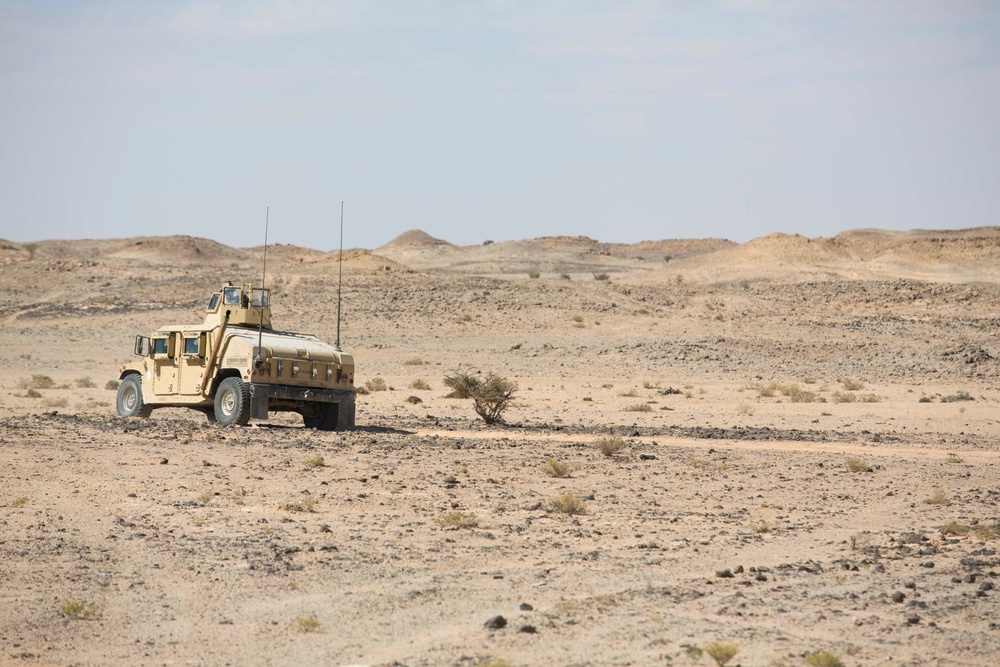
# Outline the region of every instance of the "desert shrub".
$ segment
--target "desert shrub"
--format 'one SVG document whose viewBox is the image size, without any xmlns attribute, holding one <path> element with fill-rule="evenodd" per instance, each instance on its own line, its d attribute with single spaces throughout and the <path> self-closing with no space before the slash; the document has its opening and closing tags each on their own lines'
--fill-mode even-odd
<svg viewBox="0 0 1000 667">
<path fill-rule="evenodd" d="M 96 386 L 93 380 L 89 377 L 76 378 L 75 383 L 78 388 L 92 388 Z"/>
<path fill-rule="evenodd" d="M 569 477 L 575 468 L 572 464 L 549 458 L 542 467 L 543 472 L 549 476 L 559 478 Z"/>
<path fill-rule="evenodd" d="M 549 499 L 544 507 L 545 511 L 552 513 L 558 513 L 570 515 L 577 515 L 586 513 L 586 506 L 583 500 L 572 494 L 564 494 Z"/>
<path fill-rule="evenodd" d="M 51 398 L 46 398 L 41 401 L 41 404 L 46 407 L 50 407 L 54 408 L 65 407 L 69 404 L 67 399 L 62 397 L 57 398 L 53 398 L 49 397 Z"/>
<path fill-rule="evenodd" d="M 620 436 L 610 436 L 601 438 L 595 442 L 595 447 L 603 456 L 610 457 L 615 455 L 622 451 L 627 445 Z"/>
<path fill-rule="evenodd" d="M 532 279 L 536 279 L 540 278 L 540 272 L 536 271 L 529 271 L 528 273 L 528 277 Z"/>
<path fill-rule="evenodd" d="M 419 396 L 411 395 L 405 399 L 406 402 L 415 405 L 422 403 L 423 401 Z"/>
<path fill-rule="evenodd" d="M 409 388 L 417 390 L 429 390 L 430 386 L 422 379 L 416 379 L 410 383 Z"/>
<path fill-rule="evenodd" d="M 97 608 L 95 604 L 87 602 L 83 600 L 68 599 L 59 604 L 58 610 L 60 614 L 68 619 L 77 620 L 89 620 L 97 617 Z"/>
<path fill-rule="evenodd" d="M 287 511 L 294 512 L 312 513 L 316 511 L 317 499 L 311 495 L 304 497 L 301 501 L 282 504 L 281 508 Z"/>
<path fill-rule="evenodd" d="M 303 463 L 306 467 L 315 468 L 320 468 L 325 466 L 325 461 L 322 455 L 317 455 L 312 457 L 304 459 Z"/>
<path fill-rule="evenodd" d="M 425 365 L 427 362 L 417 356 L 416 358 L 411 358 L 405 361 L 403 365 L 416 366 Z"/>
<path fill-rule="evenodd" d="M 117 391 L 118 387 L 119 389 L 120 381 L 112 379 L 108 381 L 105 385 L 105 390 L 112 390 Z"/>
<path fill-rule="evenodd" d="M 363 386 L 358 386 L 354 389 L 358 395 L 369 395 L 370 393 L 368 389 L 364 386 L 362 385 Z"/>
<path fill-rule="evenodd" d="M 950 500 L 948 497 L 946 492 L 942 489 L 936 489 L 929 497 L 924 500 L 925 504 L 939 505 L 943 506 L 950 505 Z"/>
<path fill-rule="evenodd" d="M 639 396 L 638 391 L 634 388 L 630 388 L 617 394 L 622 397 L 635 397 Z"/>
<path fill-rule="evenodd" d="M 951 521 L 940 528 L 942 534 L 948 536 L 959 536 L 967 534 L 971 531 L 971 527 L 954 521 Z"/>
<path fill-rule="evenodd" d="M 311 617 L 301 617 L 297 618 L 295 624 L 296 628 L 299 632 L 308 633 L 315 632 L 319 630 L 321 626 L 321 622 L 314 617 L 310 616 Z"/>
<path fill-rule="evenodd" d="M 941 402 L 946 403 L 965 401 L 972 401 L 975 399 L 968 393 L 970 392 L 960 390 L 956 394 L 944 396 L 940 399 Z"/>
<path fill-rule="evenodd" d="M 748 416 L 753 416 L 755 412 L 754 406 L 748 403 L 740 403 L 736 410 L 740 414 Z"/>
<path fill-rule="evenodd" d="M 27 504 L 27 497 L 18 497 L 11 501 L 11 507 L 22 507 Z"/>
<path fill-rule="evenodd" d="M 444 379 L 444 384 L 452 390 L 446 397 L 453 398 L 463 399 L 472 398 L 474 391 L 480 386 L 482 381 L 478 376 L 478 372 L 470 370 L 454 370 L 451 375 L 446 375 Z"/>
<path fill-rule="evenodd" d="M 19 381 L 19 385 L 22 389 L 26 389 L 30 388 L 35 389 L 50 389 L 55 387 L 55 382 L 51 377 L 44 375 L 34 374 L 31 379 L 22 379 Z"/>
<path fill-rule="evenodd" d="M 862 459 L 854 457 L 848 457 L 845 461 L 845 467 L 848 471 L 853 473 L 860 472 L 869 472 L 873 469 Z"/>
<path fill-rule="evenodd" d="M 578 314 L 573 316 L 573 321 L 578 323 L 582 323 L 585 319 L 580 315 Z"/>
<path fill-rule="evenodd" d="M 475 513 L 466 514 L 459 511 L 452 511 L 436 518 L 435 521 L 441 528 L 448 529 L 463 529 L 474 528 L 479 525 L 478 518 Z"/>
<path fill-rule="evenodd" d="M 845 667 L 840 660 L 834 653 L 825 650 L 816 653 L 808 654 L 804 657 L 804 662 L 811 667 Z"/>
<path fill-rule="evenodd" d="M 738 651 L 737 647 L 733 644 L 722 642 L 715 642 L 704 647 L 704 652 L 716 662 L 719 667 L 723 667 L 737 655 Z"/>
<path fill-rule="evenodd" d="M 501 422 L 503 413 L 509 407 L 517 388 L 516 384 L 501 376 L 489 372 L 484 380 L 476 389 L 473 394 L 474 408 L 476 412 L 486 423 L 491 424 Z"/>
<path fill-rule="evenodd" d="M 918 401 L 920 403 L 931 403 L 932 401 L 931 397 L 925 396 L 921 396 Z"/>
<path fill-rule="evenodd" d="M 626 412 L 652 412 L 652 407 L 647 403 L 637 403 L 627 406 L 625 409 Z"/>
<path fill-rule="evenodd" d="M 598 281 L 608 281 L 610 277 L 609 274 L 605 273 L 595 273 L 594 275 L 594 279 Z"/>
<path fill-rule="evenodd" d="M 365 382 L 365 387 L 368 391 L 373 392 L 386 391 L 388 387 L 384 379 L 380 377 L 375 377 Z"/>
<path fill-rule="evenodd" d="M 996 540 L 1000 539 L 1000 523 L 995 523 L 993 524 L 982 524 L 976 527 L 975 532 L 976 537 L 981 540 Z"/>
<path fill-rule="evenodd" d="M 857 401 L 857 395 L 853 393 L 845 392 L 835 391 L 832 396 L 834 403 L 853 403 Z"/>
<path fill-rule="evenodd" d="M 571 280 L 571 278 L 569 274 L 564 273 L 560 275 L 560 278 L 564 280 Z"/>
<path fill-rule="evenodd" d="M 25 396 L 29 398 L 41 398 L 42 394 L 34 388 L 29 388 L 26 393 Z"/>
<path fill-rule="evenodd" d="M 963 459 L 955 453 L 949 453 L 946 458 L 946 462 L 951 463 L 962 463 Z"/>
<path fill-rule="evenodd" d="M 864 389 L 865 385 L 860 381 L 848 378 L 841 379 L 841 381 L 843 388 L 848 391 L 856 391 Z"/>
</svg>

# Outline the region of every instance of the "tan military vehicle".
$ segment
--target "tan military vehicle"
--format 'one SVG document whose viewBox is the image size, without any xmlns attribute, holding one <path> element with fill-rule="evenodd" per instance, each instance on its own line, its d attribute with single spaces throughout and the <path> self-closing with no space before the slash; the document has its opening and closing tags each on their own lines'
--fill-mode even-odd
<svg viewBox="0 0 1000 667">
<path fill-rule="evenodd" d="M 250 419 L 267 419 L 269 411 L 294 411 L 302 415 L 306 426 L 326 430 L 353 428 L 355 417 L 354 358 L 310 334 L 274 331 L 271 322 L 269 290 L 247 286 L 237 287 L 229 283 L 211 296 L 203 325 L 173 325 L 162 327 L 150 336 L 136 336 L 134 352 L 143 360 L 122 367 L 116 404 L 118 415 L 148 417 L 155 407 L 190 407 L 204 412 L 210 420 L 226 425 L 246 425 Z"/>
</svg>

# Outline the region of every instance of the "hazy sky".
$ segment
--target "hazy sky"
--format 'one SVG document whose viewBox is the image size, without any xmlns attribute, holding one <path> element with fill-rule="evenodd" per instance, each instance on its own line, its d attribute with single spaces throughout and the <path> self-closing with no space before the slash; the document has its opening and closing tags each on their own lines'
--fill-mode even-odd
<svg viewBox="0 0 1000 667">
<path fill-rule="evenodd" d="M 0 237 L 17 241 L 181 234 L 211 237 L 237 247 L 261 244 L 268 205 L 271 241 L 328 250 L 336 247 L 341 199 L 346 201 L 345 246 L 373 248 L 414 227 L 458 244 L 580 233 L 605 241 L 714 237 L 743 241 L 775 231 L 827 237 L 850 228 L 957 228 L 1000 223 L 1000 2 L 951 0 L 689 0 L 684 2 L 520 0 L 122 2 L 0 1 Z"/>
</svg>

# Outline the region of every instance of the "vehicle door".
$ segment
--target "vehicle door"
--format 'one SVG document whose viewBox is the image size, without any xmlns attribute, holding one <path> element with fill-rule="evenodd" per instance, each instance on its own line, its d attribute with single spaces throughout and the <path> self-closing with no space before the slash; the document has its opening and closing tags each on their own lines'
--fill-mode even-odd
<svg viewBox="0 0 1000 667">
<path fill-rule="evenodd" d="M 184 332 L 182 336 L 182 350 L 179 366 L 179 392 L 184 395 L 195 395 L 199 393 L 202 379 L 206 368 L 207 336 L 206 332 Z"/>
<path fill-rule="evenodd" d="M 177 349 L 179 336 L 177 332 L 157 333 L 152 336 L 152 353 L 153 365 L 152 388 L 153 393 L 158 396 L 169 396 L 177 393 L 178 383 Z"/>
</svg>

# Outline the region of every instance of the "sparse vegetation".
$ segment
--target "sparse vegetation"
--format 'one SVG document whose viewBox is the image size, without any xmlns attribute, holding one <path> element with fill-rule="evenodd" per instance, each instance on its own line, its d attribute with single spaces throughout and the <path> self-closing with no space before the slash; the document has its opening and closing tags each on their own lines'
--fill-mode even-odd
<svg viewBox="0 0 1000 667">
<path fill-rule="evenodd" d="M 594 279 L 598 281 L 608 281 L 610 277 L 609 274 L 605 273 L 596 273 L 592 275 L 594 275 Z"/>
<path fill-rule="evenodd" d="M 45 398 L 41 401 L 41 405 L 46 407 L 57 408 L 66 407 L 69 403 L 67 398 L 61 397 L 56 398 L 50 397 L 49 398 Z"/>
<path fill-rule="evenodd" d="M 595 448 L 605 457 L 611 457 L 616 455 L 626 448 L 626 444 L 620 436 L 609 436 L 598 439 L 595 444 Z"/>
<path fill-rule="evenodd" d="M 823 399 L 819 397 L 816 393 L 802 389 L 798 384 L 781 384 L 774 382 L 764 384 L 751 385 L 747 388 L 757 391 L 760 397 L 773 397 L 778 393 L 789 398 L 792 403 L 802 403 L 823 402 Z"/>
<path fill-rule="evenodd" d="M 824 650 L 816 653 L 808 654 L 804 657 L 805 664 L 811 667 L 845 667 L 837 655 L 829 651 Z"/>
<path fill-rule="evenodd" d="M 734 645 L 730 643 L 720 642 L 715 642 L 704 647 L 704 652 L 715 661 L 719 667 L 723 667 L 733 659 L 738 653 L 738 648 Z"/>
<path fill-rule="evenodd" d="M 841 380 L 842 387 L 848 391 L 856 391 L 864 389 L 865 385 L 860 381 L 848 378 L 845 378 Z"/>
<path fill-rule="evenodd" d="M 75 620 L 90 620 L 96 618 L 98 614 L 98 610 L 95 604 L 76 599 L 68 599 L 59 604 L 58 610 L 61 615 L 68 619 Z"/>
<path fill-rule="evenodd" d="M 214 493 L 210 492 L 206 492 L 198 495 L 197 501 L 203 506 L 208 504 L 214 497 Z"/>
<path fill-rule="evenodd" d="M 740 414 L 748 416 L 753 416 L 755 412 L 754 406 L 748 403 L 740 403 L 736 410 Z"/>
<path fill-rule="evenodd" d="M 27 503 L 27 497 L 19 497 L 10 502 L 10 507 L 24 507 Z"/>
<path fill-rule="evenodd" d="M 377 377 L 367 380 L 364 385 L 367 390 L 371 392 L 376 392 L 385 391 L 388 389 L 387 384 L 383 378 L 377 376 Z"/>
<path fill-rule="evenodd" d="M 320 468 L 326 466 L 325 462 L 324 457 L 320 455 L 317 455 L 312 457 L 304 459 L 303 463 L 306 467 L 313 468 Z"/>
<path fill-rule="evenodd" d="M 562 273 L 560 276 L 561 279 L 566 280 L 571 280 L 571 279 L 570 275 L 566 273 Z"/>
<path fill-rule="evenodd" d="M 494 657 L 482 658 L 477 664 L 476 662 L 476 667 L 512 667 L 511 663 L 505 659 Z"/>
<path fill-rule="evenodd" d="M 845 461 L 845 467 L 848 471 L 853 473 L 862 472 L 871 472 L 872 468 L 862 459 L 855 457 L 848 457 Z"/>
<path fill-rule="evenodd" d="M 90 377 L 83 377 L 75 379 L 75 385 L 79 388 L 94 388 L 95 384 Z"/>
<path fill-rule="evenodd" d="M 540 272 L 536 271 L 529 271 L 527 276 L 531 279 L 536 279 L 540 278 Z"/>
<path fill-rule="evenodd" d="M 572 494 L 564 494 L 549 499 L 544 506 L 545 511 L 552 513 L 557 513 L 571 515 L 578 515 L 586 513 L 586 506 L 583 500 Z"/>
<path fill-rule="evenodd" d="M 416 366 L 425 365 L 427 362 L 422 359 L 418 357 L 414 357 L 416 358 L 411 358 L 405 361 L 404 365 L 412 366 Z"/>
<path fill-rule="evenodd" d="M 316 498 L 310 495 L 306 495 L 301 501 L 285 503 L 281 507 L 282 510 L 293 512 L 313 513 L 318 502 Z"/>
<path fill-rule="evenodd" d="M 954 453 L 949 453 L 946 458 L 946 462 L 954 464 L 962 463 L 964 461 L 961 457 Z"/>
<path fill-rule="evenodd" d="M 307 617 L 298 617 L 295 622 L 296 629 L 300 632 L 309 633 L 318 631 L 321 627 L 321 622 L 312 616 Z"/>
<path fill-rule="evenodd" d="M 647 403 L 635 403 L 626 407 L 625 410 L 627 412 L 652 412 L 652 407 Z"/>
<path fill-rule="evenodd" d="M 50 376 L 35 374 L 29 379 L 22 378 L 19 382 L 20 389 L 50 389 L 55 387 L 55 382 Z"/>
<path fill-rule="evenodd" d="M 29 398 L 41 398 L 42 394 L 34 388 L 29 388 L 26 393 L 25 396 Z"/>
<path fill-rule="evenodd" d="M 105 385 L 105 390 L 110 390 L 117 391 L 121 383 L 117 380 L 112 379 L 108 381 Z"/>
<path fill-rule="evenodd" d="M 452 389 L 449 398 L 472 398 L 474 402 L 474 408 L 476 412 L 486 423 L 491 424 L 502 422 L 502 415 L 511 404 L 517 388 L 516 384 L 508 379 L 490 372 L 481 378 L 477 371 L 465 371 L 459 370 L 444 378 L 444 384 Z"/>
<path fill-rule="evenodd" d="M 625 397 L 638 397 L 639 395 L 638 391 L 634 388 L 630 388 L 619 393 L 618 396 Z"/>
<path fill-rule="evenodd" d="M 855 403 L 858 399 L 856 394 L 849 392 L 845 392 L 835 391 L 832 396 L 834 403 Z"/>
<path fill-rule="evenodd" d="M 575 469 L 574 465 L 552 458 L 548 458 L 541 468 L 546 475 L 557 478 L 562 478 L 569 477 Z"/>
<path fill-rule="evenodd" d="M 428 390 L 432 387 L 422 379 L 414 379 L 409 385 L 410 388 L 416 390 Z"/>
<path fill-rule="evenodd" d="M 473 513 L 467 514 L 460 511 L 452 511 L 436 518 L 435 521 L 441 528 L 454 530 L 475 528 L 480 524 L 477 515 Z"/>
<path fill-rule="evenodd" d="M 951 521 L 940 528 L 941 533 L 946 536 L 961 536 L 967 534 L 972 530 L 970 526 Z"/>
<path fill-rule="evenodd" d="M 975 399 L 966 391 L 961 390 L 954 394 L 941 397 L 940 401 L 943 403 L 948 403 L 964 401 L 972 401 Z"/>
<path fill-rule="evenodd" d="M 975 529 L 975 534 L 977 538 L 984 541 L 989 540 L 996 540 L 1000 539 L 1000 523 L 995 523 L 991 524 L 980 524 Z"/>
<path fill-rule="evenodd" d="M 950 500 L 946 492 L 942 489 L 937 489 L 928 497 L 923 501 L 927 504 L 945 506 L 950 505 Z"/>
</svg>

